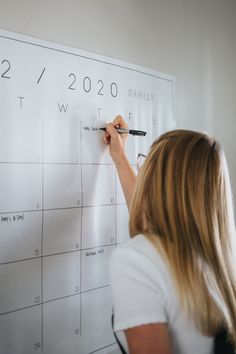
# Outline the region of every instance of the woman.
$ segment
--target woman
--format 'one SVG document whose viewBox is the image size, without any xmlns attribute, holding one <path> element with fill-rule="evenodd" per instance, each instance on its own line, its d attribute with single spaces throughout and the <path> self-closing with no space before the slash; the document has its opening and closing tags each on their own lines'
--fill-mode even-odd
<svg viewBox="0 0 236 354">
<path fill-rule="evenodd" d="M 114 251 L 111 260 L 110 269 L 114 306 L 115 330 L 127 352 L 131 354 L 212 354 L 214 349 L 214 336 L 224 327 L 227 331 L 229 340 L 235 347 L 236 341 L 236 297 L 235 266 L 236 259 L 235 230 L 229 180 L 225 158 L 220 146 L 214 139 L 205 134 L 190 131 L 178 130 L 165 133 L 154 142 L 137 178 L 124 153 L 124 136 L 117 133 L 115 127 L 128 128 L 122 117 L 118 116 L 112 124 L 108 124 L 104 138 L 104 142 L 109 145 L 110 153 L 115 163 L 130 212 L 130 230 L 131 240 Z"/>
</svg>

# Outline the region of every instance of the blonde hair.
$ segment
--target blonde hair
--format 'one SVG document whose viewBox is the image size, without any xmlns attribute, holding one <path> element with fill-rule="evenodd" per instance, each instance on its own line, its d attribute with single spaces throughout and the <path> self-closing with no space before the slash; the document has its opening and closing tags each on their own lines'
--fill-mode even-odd
<svg viewBox="0 0 236 354">
<path fill-rule="evenodd" d="M 231 342 L 236 343 L 236 276 L 236 256 L 235 233 L 232 200 L 227 166 L 223 151 L 217 141 L 205 134 L 186 130 L 175 130 L 162 135 L 154 142 L 139 174 L 131 206 L 130 219 L 130 233 L 132 237 L 142 233 L 153 242 L 166 259 L 173 277 L 181 303 L 189 316 L 194 321 L 196 326 L 204 335 L 214 336 L 221 327 L 227 328 Z"/>
</svg>

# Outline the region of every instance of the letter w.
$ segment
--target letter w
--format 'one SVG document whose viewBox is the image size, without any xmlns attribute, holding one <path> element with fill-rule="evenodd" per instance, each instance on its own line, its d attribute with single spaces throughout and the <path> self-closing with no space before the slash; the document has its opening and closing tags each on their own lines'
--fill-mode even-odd
<svg viewBox="0 0 236 354">
<path fill-rule="evenodd" d="M 66 113 L 68 108 L 68 103 L 66 106 L 63 104 L 58 103 L 58 107 L 60 112 L 62 112 Z"/>
</svg>

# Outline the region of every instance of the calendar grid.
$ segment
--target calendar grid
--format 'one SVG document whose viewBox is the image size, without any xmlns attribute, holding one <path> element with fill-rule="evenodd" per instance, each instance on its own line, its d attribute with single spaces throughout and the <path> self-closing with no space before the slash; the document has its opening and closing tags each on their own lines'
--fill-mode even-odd
<svg viewBox="0 0 236 354">
<path fill-rule="evenodd" d="M 133 166 L 133 158 L 139 145 L 145 150 L 152 142 L 155 119 L 161 120 L 161 131 L 173 126 L 174 100 L 174 81 L 172 77 L 116 60 L 23 36 L 0 31 L 1 58 L 0 63 L 0 95 L 4 98 L 1 118 L 0 155 L 0 190 L 4 197 L 0 199 L 0 231 L 4 230 L 2 243 L 5 248 L 0 255 L 0 275 L 2 280 L 0 296 L 0 326 L 9 326 L 9 333 L 18 332 L 7 341 L 19 342 L 19 332 L 24 336 L 21 342 L 26 346 L 18 354 L 31 354 L 36 351 L 54 354 L 77 353 L 77 347 L 81 354 L 107 353 L 112 346 L 116 345 L 110 325 L 111 298 L 108 271 L 108 261 L 112 250 L 125 240 L 127 233 L 123 222 L 128 216 L 126 205 L 114 164 L 100 142 L 102 135 L 95 132 L 103 121 L 100 116 L 111 117 L 120 112 L 136 128 L 145 129 L 150 132 L 144 140 L 133 140 L 128 153 Z M 0 334 L 0 353 L 8 354 L 6 340 Z M 15 327 L 14 321 L 21 319 L 22 326 Z M 31 323 L 22 321 L 26 313 Z M 29 348 L 31 338 L 38 342 Z M 101 329 L 101 338 L 96 336 Z M 10 280 L 5 281 L 5 273 Z M 58 346 L 52 347 L 55 340 Z"/>
</svg>

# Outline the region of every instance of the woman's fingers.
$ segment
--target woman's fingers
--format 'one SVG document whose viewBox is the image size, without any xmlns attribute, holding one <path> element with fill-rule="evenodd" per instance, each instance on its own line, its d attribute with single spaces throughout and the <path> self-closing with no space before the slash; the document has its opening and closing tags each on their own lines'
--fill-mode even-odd
<svg viewBox="0 0 236 354">
<path fill-rule="evenodd" d="M 106 127 L 106 131 L 104 133 L 103 140 L 105 144 L 109 145 L 109 151 L 112 158 L 115 163 L 118 163 L 119 160 L 123 158 L 124 154 L 124 145 L 126 138 L 127 134 L 121 134 L 117 132 L 117 127 L 123 128 L 127 128 L 127 126 L 124 120 L 121 116 L 117 116 L 112 123 L 108 123 Z"/>
<path fill-rule="evenodd" d="M 110 140 L 110 135 L 106 132 L 105 131 L 103 138 L 103 140 L 105 144 L 109 144 Z"/>
<path fill-rule="evenodd" d="M 103 140 L 105 144 L 110 144 L 110 149 L 115 149 L 115 147 L 116 145 L 116 149 L 122 145 L 122 149 L 123 147 L 124 141 L 126 140 L 127 134 L 122 134 L 120 135 L 116 130 L 118 127 L 121 128 L 127 129 L 128 127 L 125 121 L 122 116 L 118 115 L 114 120 L 112 123 L 108 123 L 106 127 L 106 131 L 104 133 Z"/>
<path fill-rule="evenodd" d="M 115 128 L 114 125 L 114 121 L 113 123 L 109 123 L 106 128 L 106 131 L 113 139 L 118 137 L 118 133 Z"/>
<path fill-rule="evenodd" d="M 128 126 L 125 121 L 121 115 L 118 115 L 114 120 L 112 124 L 116 127 L 118 127 L 128 129 Z"/>
</svg>

